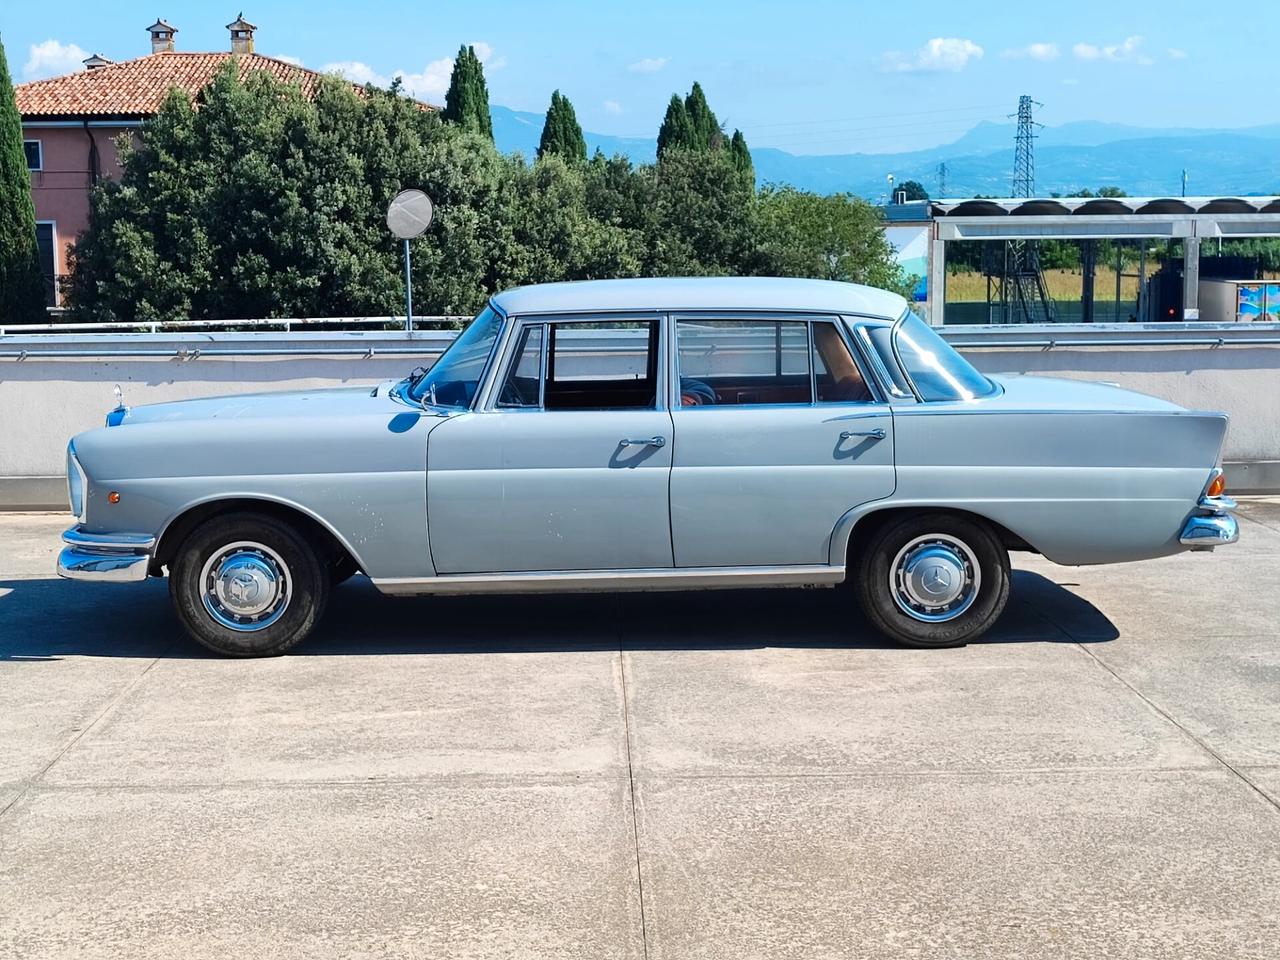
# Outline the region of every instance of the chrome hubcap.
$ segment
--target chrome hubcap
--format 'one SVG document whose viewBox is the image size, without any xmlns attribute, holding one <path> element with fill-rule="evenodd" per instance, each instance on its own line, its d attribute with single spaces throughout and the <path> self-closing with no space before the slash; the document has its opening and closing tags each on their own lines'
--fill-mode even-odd
<svg viewBox="0 0 1280 960">
<path fill-rule="evenodd" d="M 250 632 L 265 629 L 282 616 L 290 600 L 291 586 L 288 568 L 278 554 L 262 544 L 251 542 L 236 542 L 214 553 L 203 566 L 201 577 L 203 606 L 216 621 L 232 630 Z"/>
<path fill-rule="evenodd" d="M 953 537 L 942 534 L 931 534 L 913 539 L 898 552 L 890 568 L 890 590 L 898 607 L 910 617 L 925 622 L 941 622 L 953 619 L 966 611 L 976 600 L 981 582 L 980 568 L 975 555 L 965 543 Z"/>
</svg>

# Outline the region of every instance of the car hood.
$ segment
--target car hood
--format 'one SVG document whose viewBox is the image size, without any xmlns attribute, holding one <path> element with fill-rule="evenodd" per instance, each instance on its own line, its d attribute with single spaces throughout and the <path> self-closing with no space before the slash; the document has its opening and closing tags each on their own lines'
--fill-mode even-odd
<svg viewBox="0 0 1280 960">
<path fill-rule="evenodd" d="M 1002 375 L 988 377 L 1003 388 L 1002 396 L 993 399 L 993 403 L 1013 409 L 1059 410 L 1069 411 L 1178 412 L 1185 409 L 1173 403 L 1111 384 L 1063 378 L 1017 375 Z"/>
<path fill-rule="evenodd" d="M 131 424 L 226 419 L 238 419 L 316 417 L 331 419 L 335 417 L 384 412 L 392 405 L 399 406 L 388 396 L 389 382 L 375 388 L 367 385 L 231 395 L 145 405 L 130 409 L 121 422 L 126 425 Z"/>
</svg>

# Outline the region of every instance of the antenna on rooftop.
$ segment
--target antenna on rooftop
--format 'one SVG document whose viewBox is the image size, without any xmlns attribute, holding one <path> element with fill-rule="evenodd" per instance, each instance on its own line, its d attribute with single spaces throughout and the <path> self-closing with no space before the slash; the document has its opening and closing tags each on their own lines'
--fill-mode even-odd
<svg viewBox="0 0 1280 960">
<path fill-rule="evenodd" d="M 947 197 L 947 186 L 948 166 L 946 162 L 942 161 L 937 166 L 936 170 L 938 181 L 938 188 L 937 197 L 940 199 Z"/>
</svg>

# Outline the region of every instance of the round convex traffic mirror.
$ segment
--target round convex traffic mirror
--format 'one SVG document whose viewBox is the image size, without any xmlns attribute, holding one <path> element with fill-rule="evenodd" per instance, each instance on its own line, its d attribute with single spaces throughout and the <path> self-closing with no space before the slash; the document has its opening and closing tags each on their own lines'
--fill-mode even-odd
<svg viewBox="0 0 1280 960">
<path fill-rule="evenodd" d="M 423 191 L 415 189 L 406 189 L 397 194 L 390 203 L 386 217 L 388 227 L 395 237 L 404 240 L 413 239 L 425 232 L 431 223 L 433 215 L 433 206 L 431 200 Z"/>
</svg>

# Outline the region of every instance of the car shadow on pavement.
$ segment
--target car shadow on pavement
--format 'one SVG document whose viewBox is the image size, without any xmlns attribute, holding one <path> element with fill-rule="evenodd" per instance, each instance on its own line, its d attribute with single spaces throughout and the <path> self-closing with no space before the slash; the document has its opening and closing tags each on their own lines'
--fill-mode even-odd
<svg viewBox="0 0 1280 960">
<path fill-rule="evenodd" d="M 561 652 L 618 649 L 724 649 L 761 647 L 896 648 L 868 625 L 847 589 L 775 589 L 567 595 L 388 598 L 360 576 L 334 590 L 326 616 L 314 635 L 294 650 L 293 655 L 327 656 L 387 654 Z M 210 655 L 182 633 L 171 611 L 164 581 L 125 585 L 74 583 L 56 579 L 0 580 L 0 661 L 36 662 L 70 656 L 202 658 Z M 1036 573 L 1015 570 L 1009 608 L 982 643 L 1076 642 L 1059 624 L 1064 623 L 1092 643 L 1114 639 L 1119 633 L 1102 612 L 1060 585 Z"/>
</svg>

